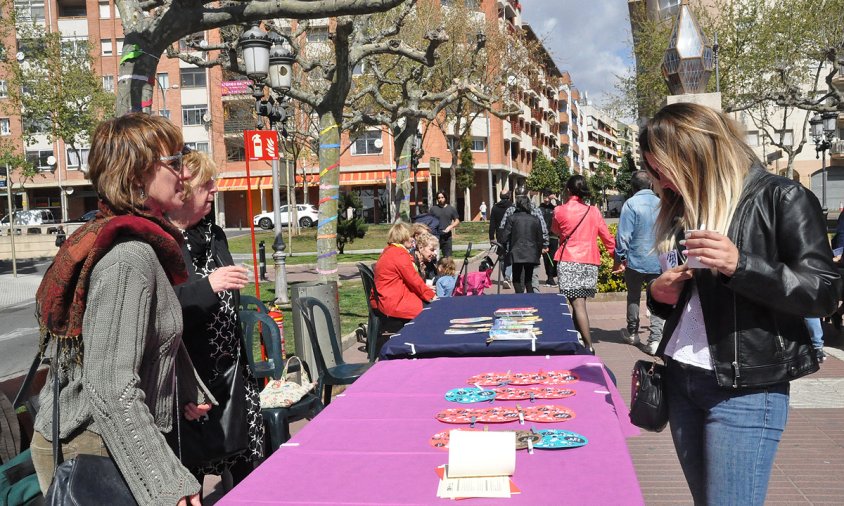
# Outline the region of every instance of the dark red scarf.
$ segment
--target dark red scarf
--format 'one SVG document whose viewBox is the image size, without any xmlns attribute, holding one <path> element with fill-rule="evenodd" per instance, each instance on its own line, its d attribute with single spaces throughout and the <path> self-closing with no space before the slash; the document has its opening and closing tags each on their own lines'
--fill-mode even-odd
<svg viewBox="0 0 844 506">
<path fill-rule="evenodd" d="M 115 215 L 106 203 L 100 202 L 99 212 L 94 220 L 87 223 L 70 235 L 60 249 L 40 284 L 36 296 L 36 314 L 41 330 L 40 347 L 44 352 L 47 332 L 54 338 L 74 341 L 81 352 L 82 323 L 86 307 L 90 277 L 95 265 L 114 245 L 121 238 L 129 237 L 148 243 L 154 250 L 171 283 L 175 285 L 188 280 L 181 251 L 182 235 L 178 229 L 164 219 L 146 214 Z"/>
</svg>

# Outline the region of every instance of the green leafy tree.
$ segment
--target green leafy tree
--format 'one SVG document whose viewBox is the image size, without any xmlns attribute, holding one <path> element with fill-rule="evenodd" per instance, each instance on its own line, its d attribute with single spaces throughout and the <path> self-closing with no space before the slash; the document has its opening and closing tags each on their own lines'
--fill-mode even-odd
<svg viewBox="0 0 844 506">
<path fill-rule="evenodd" d="M 561 191 L 563 180 L 563 175 L 559 166 L 560 157 L 553 162 L 540 153 L 534 161 L 532 170 L 526 181 L 526 185 L 529 190 L 541 192 L 551 192 L 557 194 Z M 566 163 L 564 159 L 562 163 Z"/>
<path fill-rule="evenodd" d="M 596 205 L 603 207 L 606 197 L 606 191 L 612 189 L 614 184 L 614 176 L 612 170 L 602 157 L 589 179 L 589 183 L 591 191 L 596 201 Z"/>
<path fill-rule="evenodd" d="M 562 193 L 568 180 L 572 174 L 566 157 L 567 153 L 567 146 L 553 162 L 554 167 L 558 174 L 559 174 L 560 186 L 559 192 Z"/>
<path fill-rule="evenodd" d="M 474 158 L 471 149 L 473 141 L 467 136 L 461 139 L 460 144 L 460 162 L 457 174 L 457 188 L 460 195 L 467 189 L 474 187 Z"/>
<path fill-rule="evenodd" d="M 7 58 L 2 65 L 10 78 L 8 87 L 10 100 L 6 112 L 12 114 L 21 114 L 24 140 L 29 144 L 35 143 L 38 136 L 44 136 L 51 142 L 62 140 L 81 159 L 79 150 L 86 145 L 98 123 L 113 112 L 114 96 L 102 89 L 101 80 L 95 72 L 88 42 L 84 40 L 63 41 L 60 32 L 48 32 L 39 24 L 15 23 L 13 17 L 0 25 L 16 27 L 22 58 Z M 15 53 L 11 48 L 5 47 L 7 55 Z"/>
<path fill-rule="evenodd" d="M 628 149 L 622 159 L 621 166 L 617 173 L 614 186 L 619 193 L 628 197 L 632 195 L 631 177 L 633 172 L 637 171 L 631 151 Z"/>
<path fill-rule="evenodd" d="M 351 192 L 345 192 L 340 195 L 338 205 L 337 243 L 339 254 L 344 254 L 344 248 L 347 243 L 353 243 L 355 239 L 364 237 L 368 228 L 363 219 L 357 211 L 363 207 L 362 201 L 357 193 Z M 350 219 L 348 216 L 348 209 L 355 210 Z"/>
</svg>

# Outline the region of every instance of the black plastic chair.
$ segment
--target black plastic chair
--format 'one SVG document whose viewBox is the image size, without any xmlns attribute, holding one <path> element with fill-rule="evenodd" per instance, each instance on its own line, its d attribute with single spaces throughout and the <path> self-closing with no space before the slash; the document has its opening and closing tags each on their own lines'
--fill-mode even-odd
<svg viewBox="0 0 844 506">
<path fill-rule="evenodd" d="M 325 304 L 313 297 L 301 297 L 298 301 L 301 313 L 305 322 L 311 343 L 316 364 L 319 371 L 318 392 L 322 392 L 323 398 L 323 405 L 327 406 L 330 402 L 334 385 L 348 385 L 355 381 L 374 364 L 370 363 L 347 363 L 343 360 L 338 339 L 335 333 L 329 310 Z M 316 334 L 316 317 L 324 318 L 328 332 L 327 340 L 331 349 L 327 350 L 320 342 L 320 337 Z M 325 357 L 328 352 L 333 353 L 336 365 L 328 368 Z"/>
<path fill-rule="evenodd" d="M 381 325 L 381 319 L 377 310 L 372 307 L 369 301 L 373 293 L 377 299 L 377 292 L 375 288 L 373 269 L 360 261 L 357 265 L 363 285 L 364 290 L 367 303 L 368 313 L 366 348 L 369 362 L 374 362 L 380 351 L 377 346 Z"/>
<path fill-rule="evenodd" d="M 278 326 L 274 320 L 266 314 L 251 310 L 244 310 L 239 312 L 240 321 L 243 331 L 243 342 L 250 369 L 256 378 L 265 378 L 280 379 L 284 368 L 281 351 L 281 338 Z M 269 438 L 269 442 L 267 455 L 271 454 L 282 444 L 290 439 L 289 422 L 306 418 L 311 418 L 321 410 L 319 397 L 313 393 L 309 393 L 298 402 L 286 408 L 262 408 L 261 411 Z M 253 351 L 256 339 L 263 342 L 267 357 L 266 361 L 256 361 Z M 287 373 L 294 373 L 298 371 L 298 367 L 291 367 Z"/>
<path fill-rule="evenodd" d="M 239 310 L 243 310 L 254 309 L 264 314 L 268 314 L 269 310 L 263 302 L 257 298 L 253 296 L 245 295 L 241 293 L 239 296 L 240 300 L 240 306 Z"/>
</svg>

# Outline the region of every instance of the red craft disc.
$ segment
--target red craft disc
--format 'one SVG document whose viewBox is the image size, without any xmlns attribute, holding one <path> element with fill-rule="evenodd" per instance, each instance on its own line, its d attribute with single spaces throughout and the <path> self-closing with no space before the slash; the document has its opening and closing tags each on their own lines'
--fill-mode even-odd
<svg viewBox="0 0 844 506">
<path fill-rule="evenodd" d="M 498 372 L 490 372 L 486 373 L 478 374 L 468 378 L 467 383 L 470 385 L 493 386 L 497 386 L 509 384 L 512 380 L 513 376 L 511 374 Z"/>
<path fill-rule="evenodd" d="M 566 384 L 576 382 L 579 380 L 579 376 L 576 374 L 568 370 L 559 370 L 557 371 L 548 371 L 544 373 L 548 378 L 543 383 L 552 385 L 561 384 Z"/>
<path fill-rule="evenodd" d="M 450 429 L 445 431 L 439 432 L 431 437 L 429 441 L 430 445 L 436 448 L 443 449 L 448 449 L 448 445 L 450 438 L 450 434 L 451 430 L 474 431 L 479 431 L 483 429 L 460 428 L 458 429 Z"/>
<path fill-rule="evenodd" d="M 567 408 L 561 406 L 551 405 L 542 405 L 540 406 L 530 406 L 524 409 L 524 418 L 528 421 L 546 423 L 567 421 L 573 419 L 575 416 L 574 412 Z"/>
<path fill-rule="evenodd" d="M 493 407 L 495 408 L 477 409 L 477 421 L 485 423 L 506 423 L 519 420 L 518 412 L 515 408 Z"/>
<path fill-rule="evenodd" d="M 462 424 L 463 423 L 471 423 L 474 416 L 477 422 L 477 415 L 479 410 L 462 408 L 451 408 L 443 410 L 436 414 L 437 420 L 446 423 Z"/>
<path fill-rule="evenodd" d="M 517 385 L 529 385 L 543 383 L 548 379 L 547 375 L 545 373 L 529 372 L 527 373 L 518 373 L 512 374 L 513 378 L 510 384 Z"/>
<path fill-rule="evenodd" d="M 530 398 L 530 391 L 524 388 L 506 387 L 500 387 L 492 389 L 496 394 L 495 400 L 522 400 Z"/>
<path fill-rule="evenodd" d="M 557 399 L 569 397 L 575 395 L 575 390 L 551 386 L 546 387 L 539 387 L 531 389 L 535 392 L 533 397 L 536 399 Z"/>
</svg>

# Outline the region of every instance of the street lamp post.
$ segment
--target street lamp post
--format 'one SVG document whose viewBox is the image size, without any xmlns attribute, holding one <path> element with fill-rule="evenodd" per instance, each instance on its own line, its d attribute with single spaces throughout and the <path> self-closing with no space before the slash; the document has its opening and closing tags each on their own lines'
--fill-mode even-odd
<svg viewBox="0 0 844 506">
<path fill-rule="evenodd" d="M 276 129 L 276 125 L 283 124 L 287 116 L 287 104 L 284 97 L 291 87 L 293 55 L 283 46 L 283 40 L 275 34 L 269 35 L 256 24 L 240 36 L 247 76 L 253 79 L 253 96 L 256 101 L 256 114 L 269 119 L 271 129 Z M 272 245 L 274 253 L 276 303 L 280 305 L 289 304 L 286 264 L 285 244 L 282 231 L 280 209 L 279 159 L 272 159 L 272 175 L 274 218 L 274 232 L 275 238 Z M 265 99 L 263 87 L 268 76 L 271 89 L 279 93 L 281 99 L 277 100 L 271 95 Z M 290 221 L 290 206 L 288 202 L 288 221 Z M 282 137 L 285 131 L 282 125 Z"/>
<path fill-rule="evenodd" d="M 821 153 L 815 157 L 822 159 L 822 206 L 825 214 L 828 210 L 827 203 L 827 171 L 825 154 L 830 147 L 835 137 L 837 116 L 837 112 L 825 112 L 821 114 L 817 113 L 810 119 L 811 134 L 816 147 L 816 153 Z"/>
</svg>

